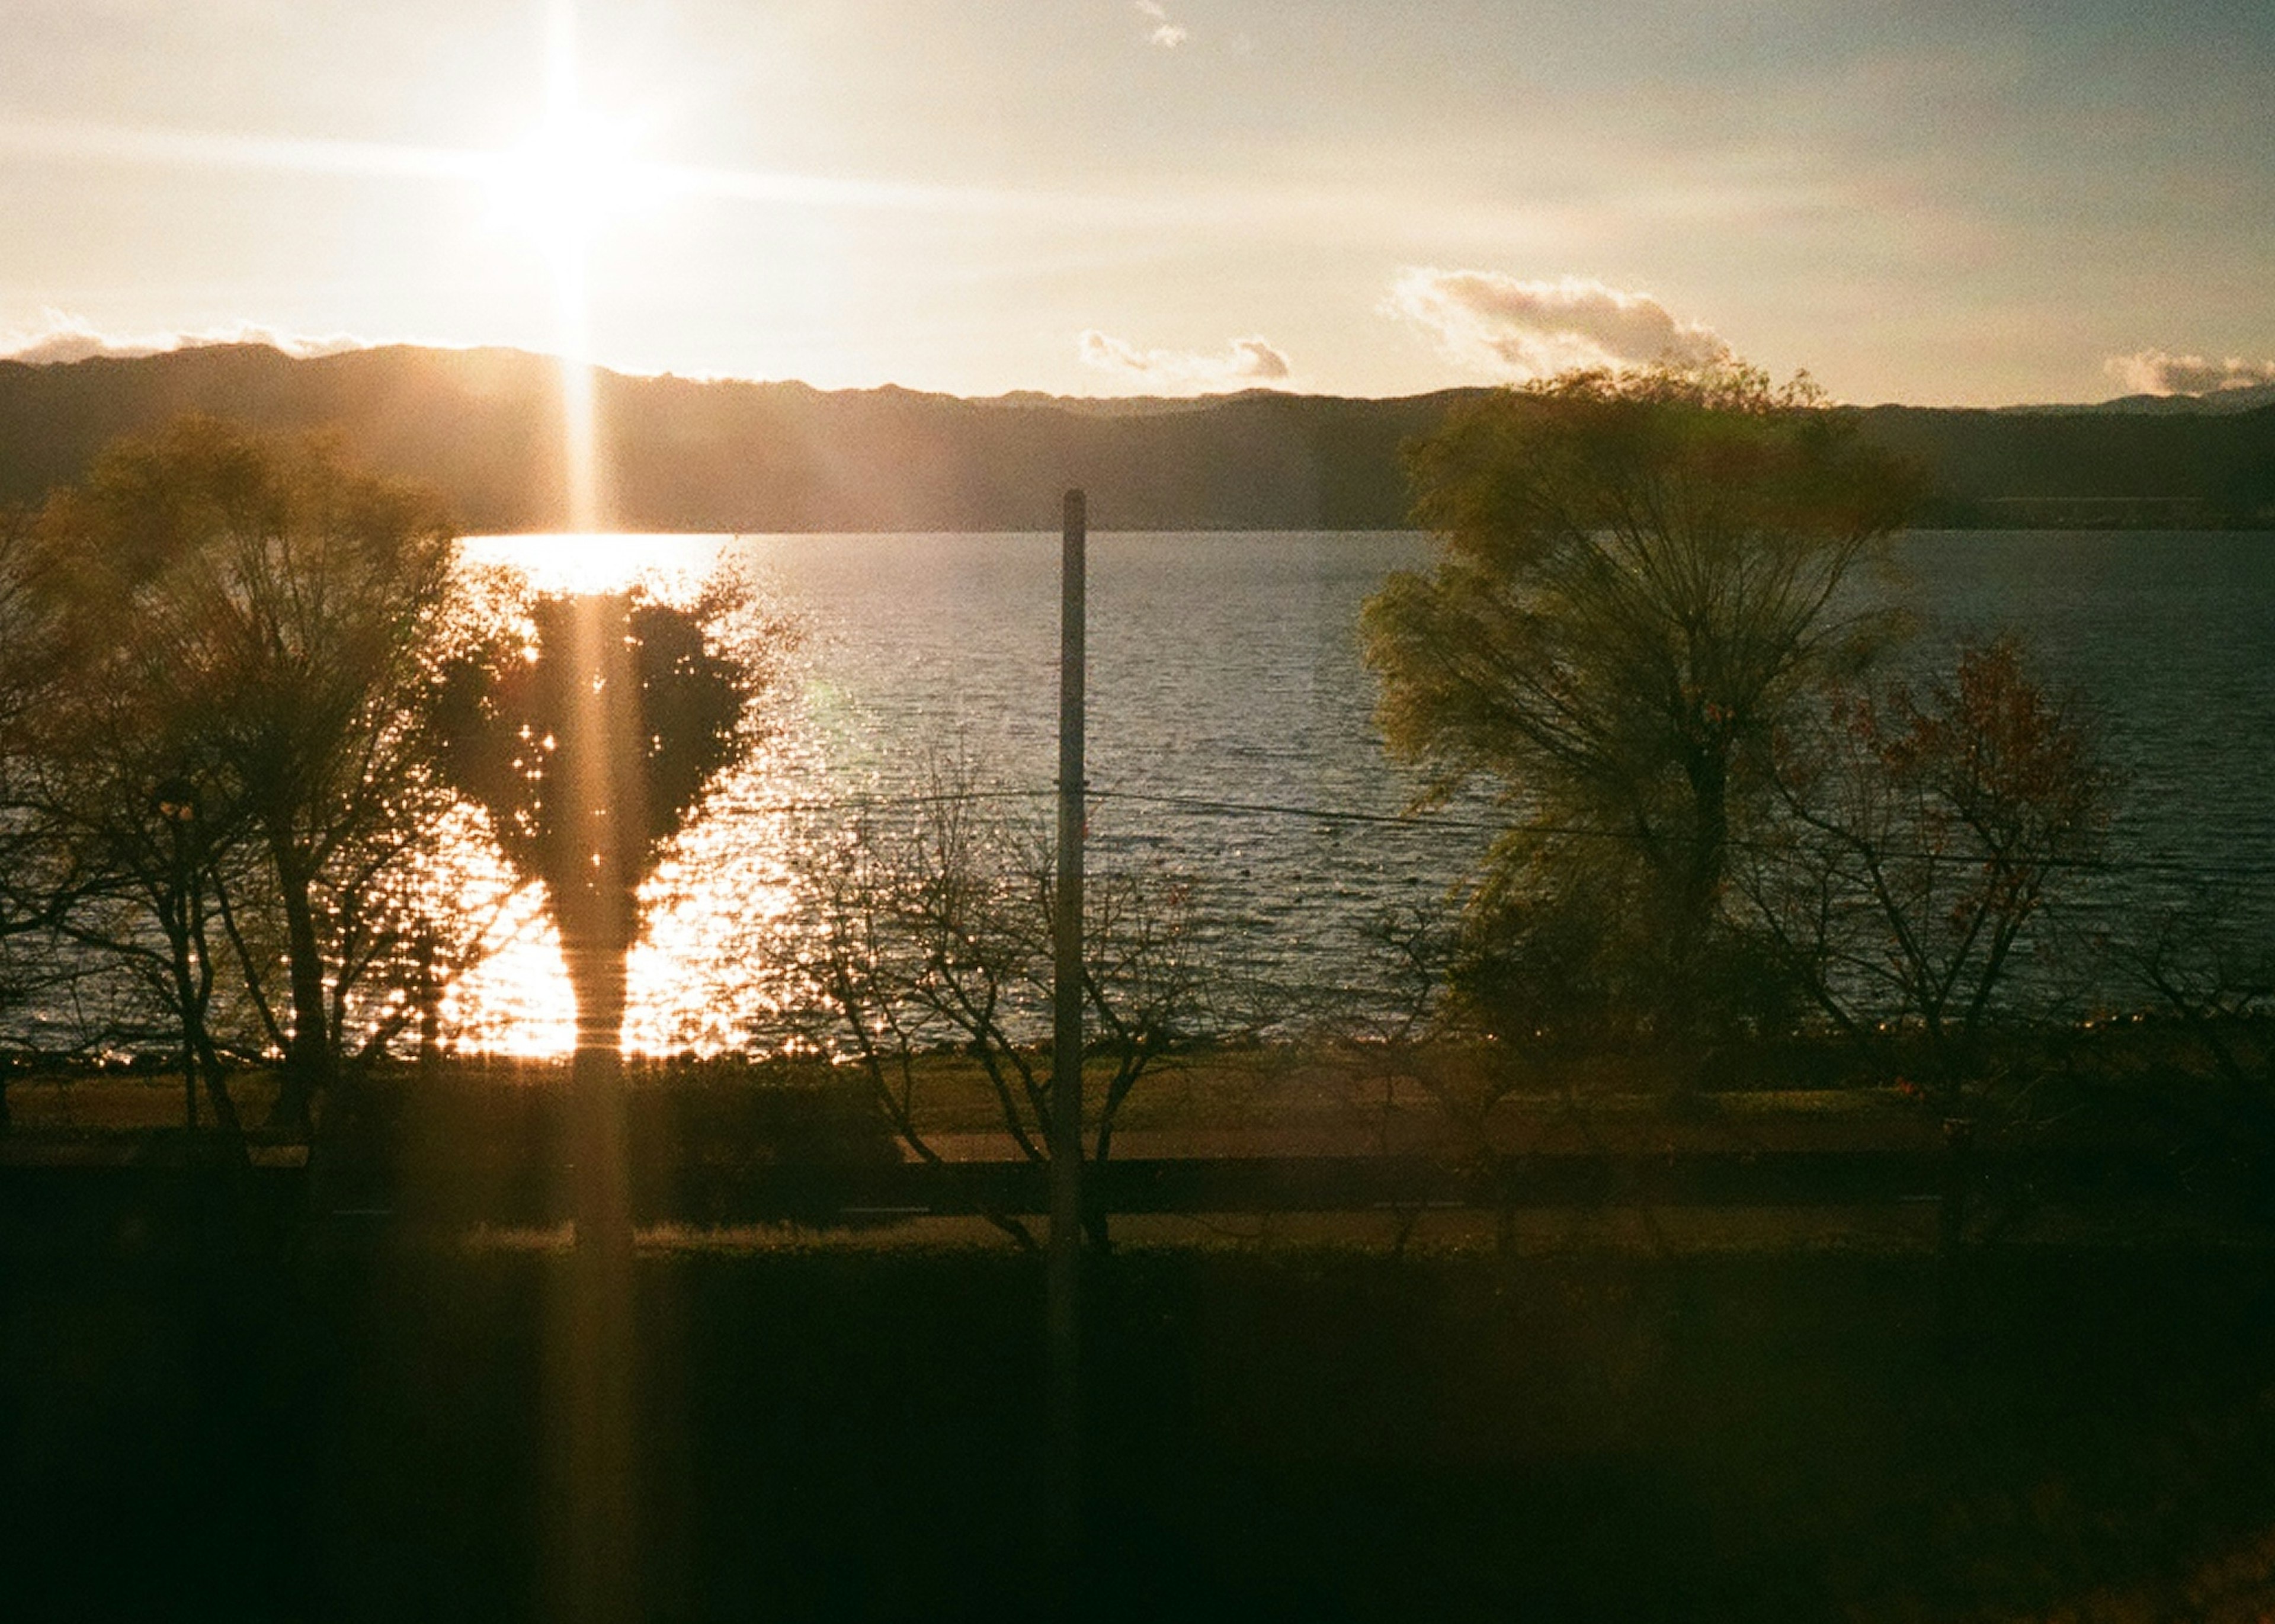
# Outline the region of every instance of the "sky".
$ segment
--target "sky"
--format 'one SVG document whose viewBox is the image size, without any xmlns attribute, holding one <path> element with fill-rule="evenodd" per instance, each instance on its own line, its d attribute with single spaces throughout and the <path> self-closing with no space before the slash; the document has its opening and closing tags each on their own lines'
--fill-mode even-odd
<svg viewBox="0 0 2275 1624">
<path fill-rule="evenodd" d="M 1374 397 L 1539 375 L 1567 366 L 1741 358 L 1781 376 L 1805 366 L 1837 399 L 1990 405 L 2275 380 L 2275 6 L 2264 0 L 0 0 L 0 351 L 39 359 L 246 336 L 309 350 L 397 341 L 578 352 L 617 369 L 986 393 L 1180 394 L 1258 386 Z"/>
</svg>

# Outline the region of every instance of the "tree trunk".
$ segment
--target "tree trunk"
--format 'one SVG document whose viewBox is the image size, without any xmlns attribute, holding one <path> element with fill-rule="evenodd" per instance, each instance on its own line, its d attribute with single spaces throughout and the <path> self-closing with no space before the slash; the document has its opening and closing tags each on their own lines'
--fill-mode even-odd
<svg viewBox="0 0 2275 1624">
<path fill-rule="evenodd" d="M 1704 746 L 1695 752 L 1685 771 L 1693 797 L 1693 821 L 1687 850 L 1683 854 L 1667 1007 L 1673 1052 L 1673 1088 L 1676 1104 L 1696 1103 L 1710 1060 L 1709 1007 L 1704 986 L 1727 857 L 1727 761 L 1719 751 Z"/>
<path fill-rule="evenodd" d="M 419 1025 L 418 1061 L 421 1075 L 431 1077 L 438 1073 L 442 1059 L 441 1031 L 441 1008 L 442 986 L 437 970 L 435 944 L 432 932 L 421 932 L 418 949 L 419 986 Z"/>
<path fill-rule="evenodd" d="M 229 1092 L 225 1069 L 209 1038 L 200 1031 L 198 1039 L 199 1054 L 197 1070 L 202 1074 L 206 1093 L 224 1141 L 238 1159 L 250 1163 L 249 1149 L 240 1116 Z"/>
<path fill-rule="evenodd" d="M 311 1125 L 314 1099 L 329 1081 L 332 1049 L 324 971 L 314 917 L 312 877 L 299 856 L 281 840 L 272 839 L 271 847 L 287 928 L 287 955 L 293 1008 L 293 1030 L 270 1123 L 306 1133 Z"/>
<path fill-rule="evenodd" d="M 207 956 L 200 912 L 194 893 L 185 888 L 162 915 L 169 939 L 175 1013 L 179 1023 L 185 1091 L 185 1114 L 193 1130 L 196 1125 L 196 1093 L 201 1082 L 213 1108 L 225 1152 L 249 1167 L 249 1151 L 241 1121 L 227 1089 L 220 1059 L 205 1021 L 210 997 L 210 959 Z"/>
</svg>

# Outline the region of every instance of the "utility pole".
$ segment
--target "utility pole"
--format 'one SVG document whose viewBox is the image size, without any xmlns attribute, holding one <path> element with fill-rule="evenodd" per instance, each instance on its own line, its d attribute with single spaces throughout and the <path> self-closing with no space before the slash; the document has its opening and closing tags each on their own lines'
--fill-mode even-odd
<svg viewBox="0 0 2275 1624">
<path fill-rule="evenodd" d="M 1072 1582 L 1078 1553 L 1081 1516 L 1079 1348 L 1080 1248 L 1082 1243 L 1083 848 L 1085 817 L 1085 732 L 1086 507 L 1084 491 L 1069 489 L 1063 501 L 1058 797 L 1054 993 L 1054 1052 L 1049 1132 L 1051 1198 L 1047 1257 L 1047 1310 L 1053 1462 L 1053 1516 L 1059 1523 L 1066 1580 Z"/>
</svg>

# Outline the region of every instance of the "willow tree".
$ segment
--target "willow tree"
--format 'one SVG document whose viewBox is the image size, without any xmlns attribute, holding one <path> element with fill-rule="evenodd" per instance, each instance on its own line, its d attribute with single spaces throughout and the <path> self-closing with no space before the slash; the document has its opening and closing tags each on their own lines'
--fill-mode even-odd
<svg viewBox="0 0 2275 1624">
<path fill-rule="evenodd" d="M 1410 451 L 1417 520 L 1440 539 L 1432 570 L 1394 575 L 1363 612 L 1366 657 L 1382 682 L 1379 719 L 1390 751 L 1425 772 L 1425 801 L 1483 780 L 1512 815 L 1471 895 L 1462 979 L 1473 1001 L 1502 1030 L 1619 1029 L 1661 1039 L 1697 1039 L 1710 1011 L 1752 994 L 1726 898 L 1733 842 L 1773 789 L 1772 740 L 1805 694 L 1864 663 L 1887 628 L 1885 620 L 1852 608 L 1842 590 L 1873 546 L 1901 522 L 1915 481 L 1905 467 L 1859 441 L 1853 417 L 1825 408 L 1804 379 L 1780 389 L 1750 368 L 1574 374 L 1466 404 Z"/>
</svg>

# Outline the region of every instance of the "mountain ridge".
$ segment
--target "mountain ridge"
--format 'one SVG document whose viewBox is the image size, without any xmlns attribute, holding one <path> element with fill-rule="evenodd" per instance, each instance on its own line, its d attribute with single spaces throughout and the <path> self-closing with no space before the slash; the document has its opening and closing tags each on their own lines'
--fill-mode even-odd
<svg viewBox="0 0 2275 1624">
<path fill-rule="evenodd" d="M 1062 488 L 1083 486 L 1101 529 L 1394 529 L 1405 524 L 1408 497 L 1399 447 L 1483 387 L 1376 399 L 1254 390 L 1198 397 L 1059 397 L 1025 391 L 974 399 L 901 388 L 827 391 L 805 383 L 599 373 L 594 389 L 610 513 L 623 530 L 746 533 L 1053 529 Z M 362 462 L 440 487 L 470 531 L 524 532 L 564 528 L 560 367 L 552 359 L 503 348 L 445 350 L 399 344 L 295 358 L 263 345 L 221 345 L 41 364 L 0 361 L 0 502 L 28 503 L 79 478 L 104 443 L 197 410 L 278 433 L 332 428 Z M 1949 525 L 2158 525 L 2275 527 L 2275 403 L 2233 411 L 2112 410 L 2098 408 L 1954 408 L 1879 405 L 1856 409 L 1864 434 L 1922 463 L 1932 486 L 1922 522 Z"/>
</svg>

